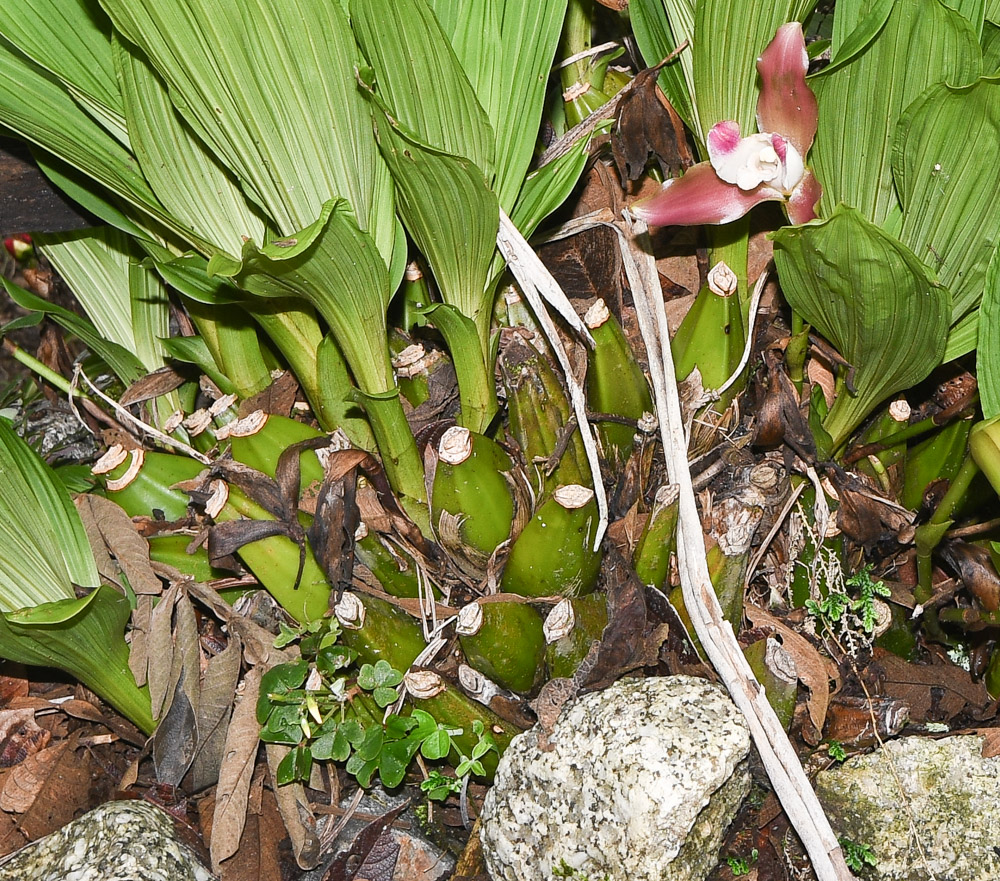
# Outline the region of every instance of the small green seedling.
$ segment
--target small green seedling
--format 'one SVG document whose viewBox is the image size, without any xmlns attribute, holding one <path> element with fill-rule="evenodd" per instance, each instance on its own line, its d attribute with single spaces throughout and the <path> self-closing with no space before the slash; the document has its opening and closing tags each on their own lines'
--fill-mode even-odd
<svg viewBox="0 0 1000 881">
<path fill-rule="evenodd" d="M 877 866 L 877 860 L 870 845 L 856 843 L 845 837 L 840 837 L 838 840 L 843 850 L 845 861 L 850 869 L 856 873 L 861 871 L 865 865 L 872 867 Z"/>
<path fill-rule="evenodd" d="M 758 848 L 754 848 L 748 857 L 727 857 L 726 862 L 730 870 L 734 877 L 741 877 L 749 874 L 752 866 L 757 861 L 759 854 Z"/>
<path fill-rule="evenodd" d="M 836 740 L 831 740 L 828 744 L 828 753 L 831 759 L 839 763 L 844 762 L 847 758 L 847 753 L 842 743 Z"/>
</svg>

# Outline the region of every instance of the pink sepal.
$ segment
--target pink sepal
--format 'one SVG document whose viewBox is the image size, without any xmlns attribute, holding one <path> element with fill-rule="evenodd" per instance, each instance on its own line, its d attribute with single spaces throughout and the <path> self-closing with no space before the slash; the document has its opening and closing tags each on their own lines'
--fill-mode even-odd
<svg viewBox="0 0 1000 881">
<path fill-rule="evenodd" d="M 811 170 L 807 168 L 800 183 L 795 189 L 786 202 L 786 210 L 788 217 L 792 224 L 797 225 L 807 223 L 817 217 L 815 209 L 822 195 L 822 189 L 821 185 Z"/>
<path fill-rule="evenodd" d="M 766 201 L 784 200 L 784 195 L 773 187 L 761 186 L 749 191 L 741 190 L 738 186 L 724 182 L 719 178 L 710 162 L 703 162 L 690 167 L 682 177 L 666 182 L 660 193 L 635 203 L 630 209 L 633 215 L 651 225 L 658 226 L 724 224 L 740 218 L 756 205 Z"/>
<path fill-rule="evenodd" d="M 818 124 L 818 109 L 817 100 L 806 82 L 805 76 L 808 68 L 808 58 L 801 26 L 797 21 L 780 26 L 775 36 L 758 59 L 757 66 L 762 85 L 757 105 L 757 119 L 760 132 L 777 132 L 786 137 L 804 158 L 812 144 Z"/>
</svg>

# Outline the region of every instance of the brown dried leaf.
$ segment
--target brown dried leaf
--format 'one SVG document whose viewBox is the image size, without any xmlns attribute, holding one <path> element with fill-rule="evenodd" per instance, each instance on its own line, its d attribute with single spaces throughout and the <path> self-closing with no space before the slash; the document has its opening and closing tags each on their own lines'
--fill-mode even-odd
<svg viewBox="0 0 1000 881">
<path fill-rule="evenodd" d="M 983 609 L 995 613 L 1000 607 L 1000 579 L 993 565 L 989 551 L 985 548 L 959 541 L 947 543 L 939 548 L 941 555 L 958 574 L 962 582 L 976 598 Z"/>
<path fill-rule="evenodd" d="M 358 835 L 349 850 L 339 855 L 328 868 L 322 881 L 392 881 L 401 846 L 392 835 L 392 823 L 410 803 L 405 801 L 381 817 L 368 824 Z"/>
<path fill-rule="evenodd" d="M 119 403 L 125 407 L 152 399 L 168 393 L 180 387 L 186 379 L 171 367 L 162 367 L 131 384 L 120 398 Z"/>
<path fill-rule="evenodd" d="M 258 409 L 270 414 L 275 414 L 290 417 L 298 394 L 298 384 L 293 374 L 285 370 L 265 389 L 257 394 L 241 403 L 240 410 L 240 416 L 246 416 Z"/>
<path fill-rule="evenodd" d="M 754 627 L 769 628 L 779 636 L 783 647 L 793 658 L 799 680 L 805 685 L 809 692 L 806 703 L 810 720 L 817 733 L 822 734 L 831 694 L 840 690 L 840 675 L 837 666 L 830 660 L 822 655 L 809 641 L 769 613 L 749 603 L 745 603 L 745 614 Z"/>
<path fill-rule="evenodd" d="M 581 687 L 587 691 L 595 691 L 606 687 L 618 679 L 625 673 L 641 667 L 654 665 L 658 662 L 660 647 L 667 636 L 667 629 L 658 617 L 649 613 L 645 596 L 645 588 L 635 575 L 633 568 L 612 548 L 606 553 L 604 570 L 607 578 L 608 623 L 602 634 L 595 661 L 591 669 L 582 676 L 578 673 Z"/>
<path fill-rule="evenodd" d="M 320 860 L 320 842 L 316 830 L 315 819 L 302 783 L 290 783 L 282 786 L 273 786 L 281 816 L 290 839 L 297 864 L 302 869 L 313 868 Z M 267 762 L 272 782 L 276 779 L 277 768 L 290 750 L 290 747 L 276 744 L 266 744 Z"/>
<path fill-rule="evenodd" d="M 324 480 L 317 495 L 315 517 L 307 532 L 307 537 L 317 559 L 330 584 L 339 591 L 350 585 L 354 561 L 354 535 L 360 521 L 355 498 L 356 479 L 353 470 L 342 476 L 328 475 Z"/>
<path fill-rule="evenodd" d="M 197 742 L 196 714 L 184 689 L 184 677 L 183 672 L 175 687 L 169 707 L 163 717 L 159 720 L 152 744 L 152 752 L 157 782 L 173 787 L 179 786 L 193 759 Z"/>
<path fill-rule="evenodd" d="M 910 705 L 910 719 L 912 723 L 947 722 L 965 710 L 980 713 L 990 706 L 991 701 L 984 682 L 973 682 L 969 673 L 951 662 L 932 655 L 930 664 L 916 664 L 907 661 L 876 647 L 872 662 L 865 668 L 864 673 L 869 682 L 873 682 L 881 693 Z"/>
<path fill-rule="evenodd" d="M 112 501 L 93 494 L 85 494 L 78 497 L 77 504 L 86 525 L 90 520 L 97 525 L 104 545 L 117 561 L 122 571 L 137 594 L 158 595 L 162 594 L 162 584 L 151 568 L 148 543 L 138 534 L 131 520 L 122 508 Z"/>
<path fill-rule="evenodd" d="M 27 696 L 29 691 L 29 682 L 26 676 L 14 675 L 4 675 L 0 677 L 0 707 L 6 706 L 9 702 L 15 698 Z M 21 665 L 7 664 L 6 667 L 12 671 L 17 668 L 24 669 Z"/>
<path fill-rule="evenodd" d="M 51 738 L 51 732 L 38 726 L 35 720 L 35 710 L 28 708 L 8 709 L 0 711 L 0 767 L 8 768 L 19 764 L 47 747 Z"/>
<path fill-rule="evenodd" d="M 246 826 L 238 849 L 234 855 L 221 865 L 221 881 L 282 881 L 281 868 L 285 835 L 281 819 L 273 793 L 265 787 L 259 787 L 260 797 L 250 799 L 250 809 L 247 814 Z"/>
<path fill-rule="evenodd" d="M 616 245 L 616 234 L 606 227 L 595 227 L 581 232 L 575 235 L 545 244 L 538 250 L 539 257 L 569 297 L 585 300 L 592 300 L 598 297 L 605 299 L 612 309 L 616 309 L 621 300 L 623 274 L 620 252 Z"/>
<path fill-rule="evenodd" d="M 173 608 L 181 594 L 180 584 L 175 584 L 168 589 L 151 613 L 149 630 L 147 654 L 150 661 L 147 670 L 147 679 L 151 701 L 153 718 L 160 718 L 165 709 L 166 699 L 172 688 L 171 677 L 173 650 Z"/>
<path fill-rule="evenodd" d="M 201 676 L 196 711 L 197 748 L 185 786 L 190 791 L 197 792 L 216 782 L 225 749 L 230 715 L 242 662 L 242 647 L 238 636 L 232 635 L 225 649 L 210 659 Z"/>
<path fill-rule="evenodd" d="M 651 156 L 656 159 L 664 178 L 674 177 L 694 162 L 688 148 L 683 123 L 656 84 L 660 68 L 651 68 L 637 73 L 630 91 L 619 104 L 617 123 L 611 138 L 613 156 L 620 178 L 624 181 L 633 181 L 642 177 Z"/>
<path fill-rule="evenodd" d="M 240 687 L 238 698 L 227 733 L 216 791 L 210 846 L 213 870 L 219 872 L 221 863 L 237 853 L 247 818 L 248 796 L 254 768 L 254 761 L 258 750 L 260 726 L 256 718 L 256 706 L 263 669 L 258 666 L 250 669 Z"/>
<path fill-rule="evenodd" d="M 68 765 L 73 765 L 73 755 L 77 738 L 63 740 L 27 758 L 5 777 L 3 787 L 0 791 L 0 810 L 22 814 L 28 812 L 47 788 L 51 799 L 53 790 L 58 790 L 66 784 L 61 775 Z"/>
<path fill-rule="evenodd" d="M 981 735 L 984 739 L 981 754 L 983 758 L 991 758 L 1000 755 L 1000 728 L 993 727 L 987 728 L 974 729 L 974 733 Z"/>
<path fill-rule="evenodd" d="M 840 501 L 837 513 L 837 523 L 844 534 L 866 548 L 871 549 L 879 542 L 891 539 L 914 520 L 914 513 L 883 497 L 857 478 L 837 469 L 832 469 L 829 474 Z"/>
</svg>

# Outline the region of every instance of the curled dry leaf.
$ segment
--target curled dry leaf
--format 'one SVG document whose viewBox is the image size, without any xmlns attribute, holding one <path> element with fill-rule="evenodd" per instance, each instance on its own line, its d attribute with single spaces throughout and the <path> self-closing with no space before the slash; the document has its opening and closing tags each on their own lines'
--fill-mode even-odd
<svg viewBox="0 0 1000 881">
<path fill-rule="evenodd" d="M 115 503 L 98 495 L 86 494 L 78 497 L 77 506 L 92 545 L 97 534 L 101 536 L 102 544 L 100 548 L 95 547 L 95 556 L 99 560 L 105 549 L 114 557 L 136 594 L 159 595 L 162 591 L 162 584 L 151 567 L 148 543 L 140 536 L 128 515 Z"/>
<path fill-rule="evenodd" d="M 222 862 L 237 852 L 246 821 L 249 793 L 259 741 L 260 726 L 256 718 L 256 705 L 263 669 L 258 665 L 248 671 L 239 689 L 237 702 L 228 729 L 217 786 L 210 847 L 213 870 L 218 873 Z"/>
<path fill-rule="evenodd" d="M 31 756 L 41 751 L 49 744 L 51 733 L 37 725 L 34 716 L 35 712 L 33 708 L 26 707 L 16 709 L 10 708 L 0 711 L 0 768 L 8 768 L 21 763 Z"/>
<path fill-rule="evenodd" d="M 300 868 L 307 869 L 312 868 L 318 863 L 320 856 L 320 843 L 316 830 L 315 819 L 302 783 L 293 782 L 280 786 L 274 786 L 279 811 L 288 832 L 296 862 Z M 277 744 L 266 744 L 267 761 L 272 781 L 276 779 L 277 768 L 290 750 L 289 747 Z"/>
<path fill-rule="evenodd" d="M 747 602 L 745 606 L 745 614 L 754 627 L 769 628 L 781 638 L 783 647 L 793 658 L 799 680 L 805 685 L 809 692 L 806 703 L 809 719 L 816 732 L 821 734 L 824 726 L 831 695 L 840 689 L 840 677 L 838 668 L 832 661 L 823 657 L 809 641 L 766 611 Z"/>
</svg>

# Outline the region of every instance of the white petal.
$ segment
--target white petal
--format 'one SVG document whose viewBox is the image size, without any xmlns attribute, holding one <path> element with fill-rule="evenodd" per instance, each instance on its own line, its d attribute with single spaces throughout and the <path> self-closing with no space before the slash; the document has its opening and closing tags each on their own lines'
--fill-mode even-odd
<svg viewBox="0 0 1000 881">
<path fill-rule="evenodd" d="M 751 190 L 762 183 L 769 183 L 781 177 L 781 163 L 772 145 L 770 135 L 764 134 L 756 134 L 742 139 L 733 151 L 724 155 L 716 155 L 712 157 L 712 164 L 719 177 L 725 182 L 736 185 L 743 190 Z"/>
</svg>

